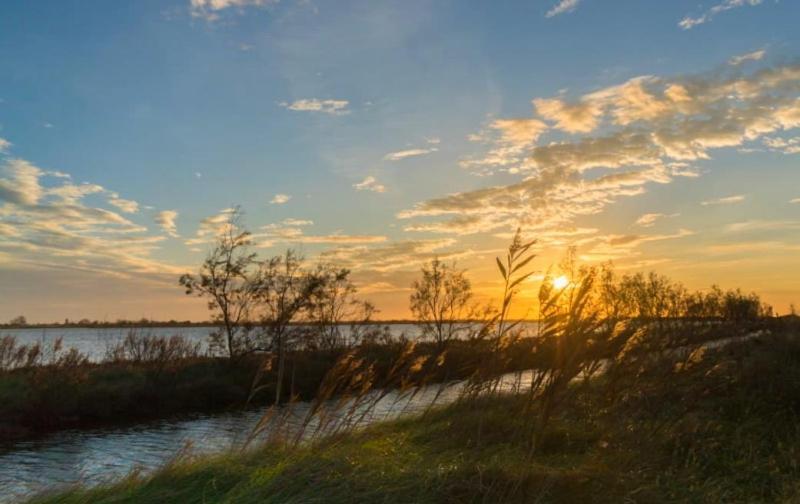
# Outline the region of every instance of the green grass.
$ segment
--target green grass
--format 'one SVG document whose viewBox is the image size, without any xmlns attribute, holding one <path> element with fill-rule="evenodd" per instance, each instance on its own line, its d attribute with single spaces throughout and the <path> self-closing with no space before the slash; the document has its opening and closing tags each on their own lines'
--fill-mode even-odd
<svg viewBox="0 0 800 504">
<path fill-rule="evenodd" d="M 246 454 L 232 454 L 175 463 L 149 477 L 132 476 L 114 485 L 94 489 L 74 488 L 64 493 L 40 497 L 36 502 L 80 503 L 209 502 L 251 503 L 454 502 L 799 502 L 800 493 L 800 343 L 791 338 L 777 338 L 739 344 L 706 355 L 703 360 L 681 370 L 647 372 L 630 380 L 612 402 L 602 379 L 577 390 L 553 419 L 535 453 L 531 456 L 525 434 L 530 431 L 531 419 L 520 397 L 502 396 L 462 402 L 421 416 L 386 423 L 292 450 L 274 444 Z"/>
</svg>

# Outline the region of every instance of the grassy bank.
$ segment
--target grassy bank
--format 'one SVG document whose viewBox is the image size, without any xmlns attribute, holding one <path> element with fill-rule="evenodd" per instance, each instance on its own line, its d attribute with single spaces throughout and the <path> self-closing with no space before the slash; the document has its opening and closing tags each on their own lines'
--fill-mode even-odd
<svg viewBox="0 0 800 504">
<path fill-rule="evenodd" d="M 149 363 L 84 363 L 74 367 L 48 366 L 19 369 L 0 374 L 0 442 L 26 438 L 61 429 L 105 425 L 134 421 L 192 411 L 204 411 L 225 408 L 235 404 L 244 404 L 256 363 L 244 362 L 233 365 L 219 359 L 205 358 L 192 358 L 166 366 L 159 366 Z"/>
<path fill-rule="evenodd" d="M 274 401 L 276 376 L 272 368 L 253 381 L 268 359 L 261 354 L 233 359 L 199 356 L 132 358 L 128 356 L 96 364 L 67 353 L 65 358 L 46 359 L 36 364 L 0 371 L 0 443 L 23 439 L 62 429 L 116 425 L 192 412 L 207 412 L 241 408 L 247 405 L 269 404 Z M 283 399 L 309 400 L 315 397 L 326 374 L 350 351 L 376 368 L 376 377 L 385 377 L 409 345 L 396 340 L 383 343 L 363 344 L 355 349 L 340 348 L 331 350 L 309 349 L 289 352 L 287 361 L 289 380 Z M 429 382 L 462 378 L 470 373 L 487 350 L 485 341 L 464 341 L 451 344 L 441 366 L 421 368 L 417 374 Z M 517 350 L 525 345 L 524 341 L 511 348 L 517 357 L 508 361 L 507 368 L 512 370 L 530 368 L 534 363 L 529 354 Z M 440 350 L 433 343 L 421 343 L 413 346 L 412 362 L 420 359 L 431 360 Z"/>
<path fill-rule="evenodd" d="M 800 344 L 796 336 L 762 337 L 698 355 L 679 365 L 651 366 L 621 391 L 611 395 L 605 377 L 578 386 L 555 415 L 533 453 L 526 439 L 531 419 L 524 396 L 499 396 L 465 401 L 418 417 L 392 422 L 295 449 L 272 445 L 248 454 L 234 454 L 176 463 L 148 478 L 134 476 L 113 486 L 88 490 L 80 488 L 35 500 L 62 503 L 185 502 L 616 502 L 796 502 L 800 497 Z"/>
<path fill-rule="evenodd" d="M 274 400 L 276 377 L 275 368 L 263 369 L 269 359 L 263 355 L 251 355 L 233 359 L 204 356 L 186 347 L 186 340 L 137 337 L 126 339 L 127 350 L 114 352 L 105 362 L 93 363 L 71 351 L 55 352 L 37 348 L 35 363 L 8 369 L 0 366 L 0 443 L 7 443 L 63 429 L 118 425 L 181 414 L 243 408 L 247 405 L 271 404 Z M 361 361 L 369 364 L 375 378 L 372 387 L 390 388 L 460 379 L 471 376 L 492 352 L 497 352 L 488 340 L 450 341 L 445 350 L 432 342 L 421 342 L 414 344 L 395 338 L 379 343 L 363 343 L 354 348 L 296 350 L 289 353 L 287 361 L 289 380 L 282 399 L 308 400 L 316 398 L 325 377 L 347 355 L 353 354 Z M 540 346 L 538 353 L 531 351 L 535 344 L 533 338 L 520 338 L 503 347 L 494 372 L 511 372 L 547 366 L 555 353 L 555 347 Z M 680 344 L 722 338 L 780 325 L 777 320 L 764 319 L 750 324 L 692 325 L 690 331 L 680 327 Z M 398 374 L 396 367 L 402 355 L 408 366 Z M 427 364 L 411 370 L 418 361 Z M 396 377 L 387 379 L 394 369 Z M 605 355 L 610 349 L 600 349 Z M 6 354 L 15 353 L 13 347 Z"/>
</svg>

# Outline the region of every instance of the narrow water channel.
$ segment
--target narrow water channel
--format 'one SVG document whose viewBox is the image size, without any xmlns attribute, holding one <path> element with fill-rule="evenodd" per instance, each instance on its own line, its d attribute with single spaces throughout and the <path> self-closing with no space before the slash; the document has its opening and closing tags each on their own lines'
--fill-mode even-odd
<svg viewBox="0 0 800 504">
<path fill-rule="evenodd" d="M 94 485 L 123 477 L 134 471 L 151 472 L 168 463 L 180 453 L 195 455 L 218 453 L 242 447 L 264 413 L 264 408 L 229 412 L 160 420 L 124 427 L 87 430 L 70 430 L 58 432 L 41 439 L 16 443 L 0 450 L 0 503 L 14 502 L 41 491 L 77 483 Z M 461 384 L 455 383 L 445 387 L 440 395 L 440 386 L 431 386 L 410 397 L 391 393 L 380 400 L 360 424 L 361 426 L 420 411 L 433 403 L 444 404 L 454 401 L 461 389 Z M 311 403 L 294 403 L 291 407 L 288 429 L 297 428 Z"/>
</svg>

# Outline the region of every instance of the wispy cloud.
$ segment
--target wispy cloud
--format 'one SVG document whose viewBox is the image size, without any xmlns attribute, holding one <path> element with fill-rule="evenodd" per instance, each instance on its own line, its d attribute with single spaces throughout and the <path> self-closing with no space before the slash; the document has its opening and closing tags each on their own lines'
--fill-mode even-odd
<svg viewBox="0 0 800 504">
<path fill-rule="evenodd" d="M 172 237 L 178 237 L 176 226 L 176 221 L 178 216 L 178 212 L 174 210 L 165 210 L 157 213 L 154 220 L 161 228 L 165 233 Z"/>
<path fill-rule="evenodd" d="M 582 133 L 589 132 L 595 129 L 602 114 L 602 104 L 594 100 L 587 99 L 572 103 L 566 102 L 560 99 L 547 99 L 540 98 L 532 100 L 538 114 L 547 120 L 554 122 L 557 128 L 570 133 Z"/>
<path fill-rule="evenodd" d="M 521 157 L 525 150 L 534 145 L 542 134 L 547 131 L 548 127 L 543 121 L 537 119 L 523 118 L 515 118 L 513 119 L 500 119 L 494 120 L 489 124 L 487 129 L 476 135 L 471 136 L 471 141 L 476 141 L 493 143 L 494 147 L 484 154 L 476 157 L 461 159 L 460 164 L 463 168 L 481 167 L 502 167 L 514 164 L 520 161 Z"/>
<path fill-rule="evenodd" d="M 656 222 L 665 218 L 678 216 L 678 214 L 649 213 L 645 213 L 636 220 L 636 225 L 643 227 L 652 227 Z"/>
<path fill-rule="evenodd" d="M 308 235 L 302 228 L 311 225 L 311 221 L 300 221 L 292 219 L 287 219 L 279 223 L 262 226 L 252 237 L 257 247 L 268 248 L 284 243 L 295 244 L 331 244 L 340 245 L 381 243 L 387 240 L 387 236 L 377 235 L 350 235 L 339 232 L 323 235 Z"/>
<path fill-rule="evenodd" d="M 766 54 L 766 50 L 762 49 L 755 51 L 740 55 L 734 57 L 729 60 L 729 64 L 733 66 L 737 66 L 745 62 L 752 61 L 758 61 L 762 59 Z"/>
<path fill-rule="evenodd" d="M 725 229 L 730 232 L 768 231 L 776 231 L 795 230 L 800 229 L 800 221 L 784 220 L 766 220 L 753 219 L 745 221 L 728 224 Z"/>
<path fill-rule="evenodd" d="M 744 195 L 731 195 L 733 196 L 724 197 L 708 200 L 701 202 L 701 206 L 726 205 L 735 204 L 743 202 L 747 197 Z"/>
<path fill-rule="evenodd" d="M 685 16 L 677 25 L 684 30 L 688 30 L 694 27 L 711 21 L 717 15 L 723 12 L 745 6 L 756 6 L 762 4 L 763 0 L 725 0 L 713 6 L 700 15 L 695 17 L 689 16 Z"/>
<path fill-rule="evenodd" d="M 301 99 L 290 103 L 286 102 L 279 103 L 281 106 L 293 111 L 322 113 L 332 115 L 342 115 L 349 114 L 350 110 L 347 108 L 349 104 L 349 100 L 323 99 L 312 98 L 310 99 Z"/>
<path fill-rule="evenodd" d="M 524 119 L 501 119 L 493 121 L 490 125 L 491 128 L 499 131 L 501 135 L 501 142 L 515 146 L 524 147 L 536 142 L 538 139 L 548 128 L 546 124 L 540 120 L 523 118 Z"/>
<path fill-rule="evenodd" d="M 0 201 L 6 201 L 12 204 L 29 206 L 37 204 L 43 193 L 43 189 L 39 183 L 39 179 L 43 174 L 42 170 L 28 162 L 21 159 L 14 159 L 7 162 L 4 169 L 10 178 L 0 178 Z"/>
<path fill-rule="evenodd" d="M 0 137 L 0 154 L 2 154 L 7 153 L 10 148 L 12 145 L 10 142 L 5 139 Z"/>
<path fill-rule="evenodd" d="M 120 210 L 125 213 L 134 213 L 138 212 L 139 208 L 138 202 L 131 200 L 121 198 L 117 193 L 111 192 L 109 196 L 108 202 Z"/>
<path fill-rule="evenodd" d="M 581 136 L 543 144 L 533 142 L 521 148 L 517 144 L 512 155 L 506 156 L 509 139 L 501 134 L 495 138 L 487 156 L 469 160 L 473 165 L 503 163 L 506 171 L 521 176 L 520 181 L 506 185 L 492 186 L 424 201 L 397 214 L 400 219 L 415 219 L 406 229 L 432 232 L 473 233 L 520 227 L 535 231 L 572 225 L 577 216 L 596 214 L 618 199 L 643 194 L 648 184 L 667 184 L 679 177 L 696 177 L 700 174 L 690 163 L 708 159 L 714 149 L 735 148 L 773 133 L 800 128 L 800 64 L 787 64 L 746 73 L 719 70 L 709 74 L 673 79 L 645 75 L 587 94 L 571 101 L 563 96 L 534 102 L 538 112 L 554 123 L 553 127 Z M 571 106 L 577 106 L 581 112 L 571 112 Z M 739 198 L 722 202 L 736 203 Z M 573 122 L 577 116 L 579 127 Z"/>
<path fill-rule="evenodd" d="M 635 234 L 598 236 L 585 240 L 584 247 L 584 251 L 581 255 L 581 260 L 592 261 L 606 261 L 624 258 L 629 258 L 640 253 L 636 249 L 647 243 L 678 239 L 684 238 L 695 234 L 695 232 L 687 229 L 681 229 L 676 232 L 669 234 L 657 234 L 643 235 Z"/>
<path fill-rule="evenodd" d="M 581 0 L 561 0 L 546 13 L 546 17 L 550 18 L 561 14 L 573 12 L 578 6 Z"/>
<path fill-rule="evenodd" d="M 373 176 L 367 176 L 363 181 L 352 185 L 357 191 L 361 191 L 365 190 L 370 191 L 381 193 L 385 192 L 386 189 L 384 185 L 380 184 Z"/>
<path fill-rule="evenodd" d="M 800 204 L 800 198 L 795 198 L 791 200 L 790 199 L 789 203 L 796 204 Z"/>
<path fill-rule="evenodd" d="M 392 282 L 384 281 L 374 281 L 376 282 L 362 283 L 358 285 L 358 292 L 362 294 L 372 294 L 393 293 L 413 291 L 414 290 L 406 285 L 398 285 Z"/>
<path fill-rule="evenodd" d="M 399 161 L 407 158 L 426 155 L 435 152 L 439 149 L 435 147 L 431 147 L 429 148 L 418 148 L 399 151 L 389 153 L 384 156 L 384 160 L 391 161 Z"/>
<path fill-rule="evenodd" d="M 190 13 L 195 17 L 200 17 L 210 21 L 216 21 L 222 12 L 231 9 L 241 12 L 248 7 L 264 7 L 278 3 L 279 0 L 190 0 Z"/>
<path fill-rule="evenodd" d="M 235 208 L 226 208 L 219 211 L 217 214 L 209 216 L 201 220 L 193 238 L 186 240 L 185 245 L 190 246 L 211 243 L 221 234 L 227 229 L 229 229 L 229 223 L 236 210 Z"/>
<path fill-rule="evenodd" d="M 0 168 L 0 218 L 0 254 L 10 256 L 20 268 L 55 269 L 60 271 L 77 270 L 108 276 L 154 280 L 163 283 L 178 270 L 173 266 L 154 260 L 151 255 L 164 237 L 147 235 L 148 229 L 111 210 L 88 204 L 86 198 L 96 194 L 104 194 L 113 199 L 119 196 L 97 184 L 73 184 L 69 175 L 56 171 L 44 171 L 27 160 L 11 159 Z M 131 204 L 121 203 L 129 210 L 133 208 Z"/>
<path fill-rule="evenodd" d="M 345 247 L 336 248 L 322 252 L 321 259 L 329 260 L 345 266 L 358 266 L 360 270 L 380 271 L 413 270 L 424 262 L 434 258 L 442 260 L 451 260 L 472 255 L 474 251 L 455 246 L 457 242 L 453 239 L 436 239 L 432 240 L 413 240 L 397 241 L 378 246 L 367 246 Z"/>
<path fill-rule="evenodd" d="M 765 137 L 762 141 L 763 145 L 766 146 L 769 150 L 786 154 L 796 154 L 800 153 L 800 137 L 787 138 L 773 137 Z"/>
<path fill-rule="evenodd" d="M 287 218 L 282 221 L 282 224 L 286 226 L 309 226 L 313 225 L 313 221 L 306 219 Z"/>
<path fill-rule="evenodd" d="M 758 241 L 742 242 L 715 244 L 704 247 L 702 253 L 709 255 L 741 255 L 743 254 L 763 256 L 765 254 L 793 254 L 800 250 L 800 245 L 788 243 L 780 241 L 763 241 Z"/>
<path fill-rule="evenodd" d="M 291 198 L 291 196 L 286 194 L 282 194 L 278 193 L 280 194 L 275 194 L 271 200 L 270 199 L 270 204 L 279 205 L 287 203 Z"/>
</svg>

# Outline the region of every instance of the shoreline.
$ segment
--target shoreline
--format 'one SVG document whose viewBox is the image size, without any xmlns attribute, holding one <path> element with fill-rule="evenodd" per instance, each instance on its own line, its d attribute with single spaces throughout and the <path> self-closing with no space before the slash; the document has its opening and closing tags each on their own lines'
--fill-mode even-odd
<svg viewBox="0 0 800 504">
<path fill-rule="evenodd" d="M 800 442 L 796 424 L 800 345 L 796 332 L 740 342 L 711 351 L 688 367 L 653 367 L 626 384 L 626 394 L 612 400 L 606 395 L 611 384 L 602 376 L 574 386 L 574 393 L 553 419 L 533 452 L 525 441 L 531 418 L 526 395 L 508 393 L 464 399 L 417 415 L 381 422 L 296 446 L 277 441 L 249 450 L 181 458 L 153 473 L 135 474 L 105 484 L 52 489 L 30 498 L 30 503 L 212 502 L 307 502 L 321 499 L 334 503 L 386 501 L 409 502 L 643 502 L 733 501 L 738 502 L 792 502 L 798 496 L 796 455 Z M 785 408 L 775 410 L 776 399 Z M 766 385 L 773 393 L 762 394 Z"/>
</svg>

